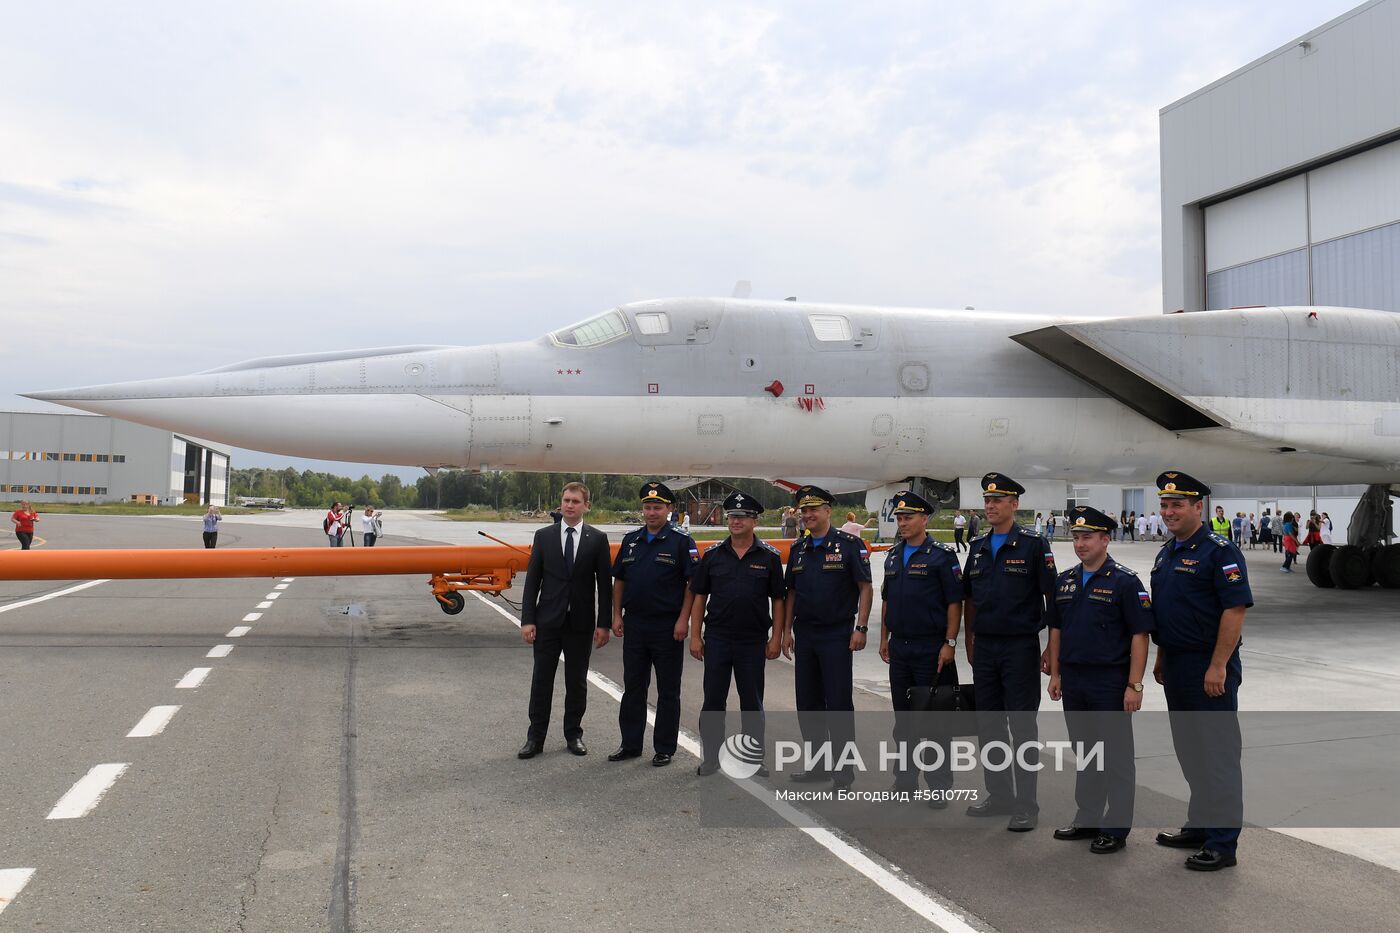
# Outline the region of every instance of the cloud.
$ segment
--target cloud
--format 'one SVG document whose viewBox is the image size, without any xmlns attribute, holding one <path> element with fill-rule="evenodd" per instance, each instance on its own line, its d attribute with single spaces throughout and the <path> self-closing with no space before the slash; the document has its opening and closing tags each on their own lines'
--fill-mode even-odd
<svg viewBox="0 0 1400 933">
<path fill-rule="evenodd" d="M 189 372 L 268 353 L 415 342 L 470 343 L 530 337 L 624 300 L 682 294 L 727 294 L 737 278 L 753 279 L 755 295 L 891 305 L 944 306 L 1091 314 L 1154 313 L 1160 310 L 1157 109 L 1348 8 L 1346 3 L 1149 3 L 834 4 L 576 5 L 525 0 L 507 5 L 418 4 L 410 15 L 378 4 L 251 4 L 197 10 L 174 2 L 146 4 L 137 18 L 124 8 L 29 5 L 9 18 L 0 41 L 0 122 L 8 133 L 0 181 L 0 311 L 8 332 L 0 356 L 0 392 Z"/>
</svg>

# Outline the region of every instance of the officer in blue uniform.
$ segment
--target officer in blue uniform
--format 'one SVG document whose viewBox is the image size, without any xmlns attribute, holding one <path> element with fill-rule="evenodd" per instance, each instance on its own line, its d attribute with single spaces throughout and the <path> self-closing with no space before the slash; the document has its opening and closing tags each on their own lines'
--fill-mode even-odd
<svg viewBox="0 0 1400 933">
<path fill-rule="evenodd" d="M 916 735 L 916 717 L 909 716 L 911 687 L 957 684 L 955 649 L 961 620 L 963 599 L 962 570 L 953 547 L 934 541 L 925 528 L 934 510 L 930 502 L 911 491 L 901 491 L 892 498 L 900 541 L 886 555 L 882 589 L 880 656 L 888 665 L 892 704 L 895 711 L 894 740 L 910 750 L 929 736 Z M 930 791 L 941 792 L 953 786 L 946 748 L 941 768 L 924 773 Z M 908 793 L 917 789 L 917 773 L 897 766 L 894 789 Z M 933 809 L 947 808 L 947 799 L 936 792 L 927 802 Z"/>
<path fill-rule="evenodd" d="M 784 598 L 786 594 L 781 557 L 775 548 L 754 537 L 757 516 L 765 510 L 760 502 L 739 492 L 725 498 L 723 505 L 730 533 L 728 539 L 706 550 L 689 584 L 692 591 L 690 653 L 704 663 L 704 695 L 700 724 L 704 758 L 696 773 L 705 777 L 719 769 L 719 750 L 724 741 L 724 716 L 732 677 L 738 692 L 744 733 L 754 739 L 761 750 L 764 741 L 763 706 L 765 661 L 778 657 L 781 643 Z M 768 772 L 760 765 L 758 775 L 766 777 Z"/>
<path fill-rule="evenodd" d="M 1208 486 L 1185 473 L 1169 470 L 1158 477 L 1161 516 L 1173 537 L 1161 548 L 1150 575 L 1158 629 L 1153 637 L 1158 647 L 1153 677 L 1164 686 L 1176 754 L 1191 791 L 1187 822 L 1180 832 L 1158 834 L 1159 845 L 1199 850 L 1184 862 L 1190 870 L 1214 871 L 1235 865 L 1243 811 L 1238 695 L 1242 672 L 1239 650 L 1246 610 L 1253 605 L 1245 561 L 1237 546 L 1221 535 L 1211 533 L 1203 521 L 1203 498 L 1211 493 Z"/>
<path fill-rule="evenodd" d="M 676 496 L 660 482 L 648 482 L 639 489 L 645 526 L 624 535 L 614 565 L 612 634 L 623 639 L 624 690 L 619 713 L 621 745 L 607 760 L 615 762 L 642 756 L 648 694 L 653 666 L 657 675 L 657 700 L 652 765 L 659 768 L 670 764 L 676 750 L 679 727 L 681 682 L 692 595 L 687 586 L 699 556 L 694 540 L 667 521 Z"/>
<path fill-rule="evenodd" d="M 1024 486 L 1000 472 L 990 472 L 981 479 L 988 530 L 971 542 L 964 567 L 966 651 L 973 670 L 979 737 L 984 749 L 992 742 L 1011 743 L 1013 767 L 984 771 L 988 798 L 967 808 L 969 817 L 1011 816 L 1007 829 L 1023 833 L 1035 829 L 1038 817 L 1036 787 L 1038 747 L 1022 747 L 1038 740 L 1036 717 L 1040 699 L 1041 654 L 1039 633 L 1044 624 L 1046 600 L 1053 595 L 1056 571 L 1048 540 L 1015 523 L 1015 515 Z"/>
<path fill-rule="evenodd" d="M 868 549 L 863 540 L 831 526 L 832 495 L 822 488 L 805 484 L 793 495 L 806 533 L 790 550 L 786 578 L 790 596 L 783 645 L 784 654 L 795 661 L 795 690 L 800 729 L 807 747 L 816 755 L 829 742 L 831 765 L 836 765 L 854 736 L 852 652 L 865 648 L 873 593 Z M 815 768 L 793 774 L 792 780 L 805 783 L 830 779 L 839 786 L 849 786 L 855 778 L 850 767 L 828 770 Z"/>
<path fill-rule="evenodd" d="M 1089 849 L 1099 855 L 1124 849 L 1131 824 L 1135 797 L 1135 754 L 1130 714 L 1141 708 L 1150 633 L 1155 627 L 1149 594 L 1137 574 L 1109 557 L 1109 541 L 1118 523 L 1097 509 L 1081 506 L 1071 509 L 1066 516 L 1079 564 L 1059 575 L 1046 617 L 1049 628 L 1050 698 L 1063 701 L 1070 740 L 1088 747 L 1103 743 L 1103 766 L 1077 771 L 1075 796 L 1078 811 L 1072 824 L 1053 832 L 1057 840 L 1094 839 Z"/>
</svg>

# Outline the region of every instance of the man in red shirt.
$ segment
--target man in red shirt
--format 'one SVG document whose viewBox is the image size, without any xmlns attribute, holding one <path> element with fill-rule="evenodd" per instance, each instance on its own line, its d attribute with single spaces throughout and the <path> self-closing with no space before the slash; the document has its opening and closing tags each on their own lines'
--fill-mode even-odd
<svg viewBox="0 0 1400 933">
<path fill-rule="evenodd" d="M 16 536 L 20 543 L 22 550 L 29 550 L 34 536 L 34 527 L 39 518 L 27 500 L 20 503 L 20 508 L 12 513 L 11 520 L 15 527 Z"/>
</svg>

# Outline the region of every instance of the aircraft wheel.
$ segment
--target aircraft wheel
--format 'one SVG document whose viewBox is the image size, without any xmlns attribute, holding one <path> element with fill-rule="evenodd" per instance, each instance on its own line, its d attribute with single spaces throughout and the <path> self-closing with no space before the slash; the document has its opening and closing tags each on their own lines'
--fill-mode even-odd
<svg viewBox="0 0 1400 933">
<path fill-rule="evenodd" d="M 465 600 L 463 596 L 459 591 L 450 591 L 438 600 L 438 604 L 444 613 L 451 615 L 455 615 L 463 611 L 465 604 Z"/>
<path fill-rule="evenodd" d="M 1391 545 L 1376 548 L 1371 555 L 1371 571 L 1377 583 L 1383 587 L 1393 589 L 1400 588 L 1400 545 Z"/>
<path fill-rule="evenodd" d="M 1333 588 L 1336 584 L 1333 579 L 1330 569 L 1330 563 L 1333 553 L 1337 547 L 1333 545 L 1323 545 L 1312 548 L 1307 557 L 1305 567 L 1310 582 L 1315 586 L 1321 588 Z"/>
<path fill-rule="evenodd" d="M 1330 574 L 1336 586 L 1345 589 L 1355 589 L 1370 586 L 1373 580 L 1371 575 L 1369 555 L 1360 547 L 1355 545 L 1336 546 L 1329 563 Z"/>
</svg>

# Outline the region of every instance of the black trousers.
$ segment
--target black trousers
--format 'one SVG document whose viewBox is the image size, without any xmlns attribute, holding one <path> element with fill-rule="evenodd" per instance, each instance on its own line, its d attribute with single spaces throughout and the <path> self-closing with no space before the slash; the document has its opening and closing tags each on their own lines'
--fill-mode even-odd
<svg viewBox="0 0 1400 933">
<path fill-rule="evenodd" d="M 218 532 L 209 532 L 207 531 L 202 533 L 203 537 L 204 547 L 207 549 L 215 549 L 218 535 Z"/>
<path fill-rule="evenodd" d="M 916 686 L 939 686 L 958 683 L 956 663 L 949 663 L 939 672 L 936 662 L 943 643 L 935 634 L 913 639 L 892 635 L 889 640 L 889 680 L 895 722 L 892 735 L 895 743 L 904 742 L 907 752 L 903 759 L 893 766 L 895 782 L 901 789 L 912 791 L 918 787 L 919 770 L 900 766 L 912 761 L 915 747 L 922 741 L 934 741 L 943 748 L 944 756 L 939 769 L 923 772 L 929 789 L 942 790 L 952 788 L 953 781 L 948 752 L 948 737 L 931 728 L 939 717 L 935 714 L 910 712 L 909 689 Z"/>
<path fill-rule="evenodd" d="M 29 550 L 31 546 L 34 532 L 16 532 L 16 536 L 19 541 L 21 546 L 21 550 Z"/>
<path fill-rule="evenodd" d="M 1013 751 L 1038 739 L 1037 713 L 1040 699 L 1040 643 L 1037 635 L 1010 636 L 975 635 L 973 673 L 979 738 L 984 749 L 991 742 L 1009 743 Z M 1017 813 L 1038 814 L 1036 766 L 1039 762 L 1038 748 L 1032 746 L 1023 757 L 1028 767 L 1022 767 L 1019 758 L 1013 757 L 1012 766 L 1002 770 L 985 770 L 985 782 L 990 798 L 1000 805 L 1010 805 Z M 1000 764 L 1005 752 L 992 759 Z"/>
<path fill-rule="evenodd" d="M 622 748 L 639 752 L 643 746 L 648 696 L 653 666 L 656 672 L 657 698 L 653 743 L 655 752 L 670 755 L 676 753 L 681 709 L 681 684 L 686 642 L 674 638 L 675 614 L 652 618 L 627 613 L 624 617 L 623 659 L 624 691 L 619 710 L 619 724 Z"/>
<path fill-rule="evenodd" d="M 542 743 L 548 733 L 556 673 L 562 652 L 564 663 L 565 695 L 564 722 L 565 740 L 582 736 L 582 719 L 586 710 L 588 665 L 594 637 L 592 631 L 574 631 L 565 626 L 549 629 L 537 627 L 533 651 L 534 664 L 529 705 L 529 738 Z"/>
<path fill-rule="evenodd" d="M 1129 674 L 1129 667 L 1064 664 L 1060 667 L 1063 705 L 1070 740 L 1091 749 L 1097 743 L 1103 743 L 1102 766 L 1097 765 L 1076 772 L 1075 798 L 1077 807 L 1074 825 L 1099 829 L 1102 833 L 1124 839 L 1130 832 L 1135 801 L 1135 745 L 1130 714 L 1122 710 Z"/>
<path fill-rule="evenodd" d="M 735 641 L 719 635 L 709 635 L 704 642 L 703 698 L 700 727 L 705 761 L 716 761 L 725 738 L 725 715 L 731 680 L 736 688 L 742 713 L 741 720 L 743 733 L 755 739 L 759 746 L 763 746 L 765 739 L 763 702 L 765 667 L 765 641 L 761 638 Z"/>
<path fill-rule="evenodd" d="M 374 547 L 377 539 L 377 533 L 369 532 L 363 533 L 363 546 L 368 547 Z"/>
</svg>

